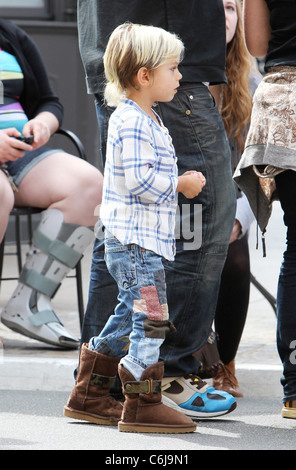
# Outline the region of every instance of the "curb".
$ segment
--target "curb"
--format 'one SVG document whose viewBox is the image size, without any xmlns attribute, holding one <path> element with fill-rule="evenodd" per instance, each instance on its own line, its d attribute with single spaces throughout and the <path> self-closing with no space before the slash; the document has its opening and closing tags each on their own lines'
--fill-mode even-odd
<svg viewBox="0 0 296 470">
<path fill-rule="evenodd" d="M 34 358 L 10 356 L 0 358 L 0 390 L 29 390 L 52 391 L 70 391 L 74 385 L 74 378 L 73 373 L 78 364 L 78 356 L 77 360 L 65 358 Z"/>
<path fill-rule="evenodd" d="M 78 359 L 64 358 L 33 358 L 13 356 L 0 357 L 0 390 L 30 390 L 51 391 L 70 392 L 74 385 L 74 371 L 78 364 Z M 245 397 L 259 397 L 282 396 L 282 387 L 280 383 L 280 379 L 282 374 L 282 369 L 281 365 L 259 364 L 238 364 L 236 366 L 236 375 Z"/>
</svg>

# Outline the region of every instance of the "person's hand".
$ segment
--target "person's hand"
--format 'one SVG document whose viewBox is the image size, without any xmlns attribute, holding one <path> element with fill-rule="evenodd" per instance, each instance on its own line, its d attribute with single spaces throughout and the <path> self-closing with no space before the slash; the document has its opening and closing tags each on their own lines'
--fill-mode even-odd
<svg viewBox="0 0 296 470">
<path fill-rule="evenodd" d="M 56 131 L 59 127 L 59 122 L 55 115 L 50 112 L 44 111 L 26 123 L 23 129 L 23 135 L 25 136 L 34 135 L 34 141 L 32 145 L 34 150 L 44 145 L 48 142 L 50 138 Z"/>
<path fill-rule="evenodd" d="M 206 179 L 202 173 L 200 172 L 198 172 L 194 170 L 195 171 L 189 171 L 184 173 L 186 176 L 186 174 L 190 174 L 200 179 L 202 183 L 203 187 L 204 187 L 206 183 Z"/>
<path fill-rule="evenodd" d="M 0 130 L 0 163 L 3 163 L 16 160 L 19 158 L 24 156 L 24 151 L 32 151 L 32 146 L 18 140 L 14 137 L 20 137 L 21 133 L 15 128 L 9 128 Z"/>
<path fill-rule="evenodd" d="M 38 148 L 47 143 L 51 136 L 51 133 L 50 128 L 46 122 L 45 122 L 41 119 L 37 117 L 31 120 L 26 123 L 23 129 L 23 135 L 26 136 L 32 135 L 34 136 L 34 140 L 32 146 L 34 150 Z"/>
<path fill-rule="evenodd" d="M 197 196 L 202 190 L 206 183 L 205 178 L 201 172 L 191 171 L 186 171 L 183 175 L 179 176 L 178 181 L 177 192 L 182 192 L 186 198 L 191 199 Z"/>
<path fill-rule="evenodd" d="M 231 235 L 230 239 L 229 244 L 233 243 L 234 241 L 238 239 L 242 232 L 242 227 L 240 223 L 237 219 L 235 219 Z"/>
</svg>

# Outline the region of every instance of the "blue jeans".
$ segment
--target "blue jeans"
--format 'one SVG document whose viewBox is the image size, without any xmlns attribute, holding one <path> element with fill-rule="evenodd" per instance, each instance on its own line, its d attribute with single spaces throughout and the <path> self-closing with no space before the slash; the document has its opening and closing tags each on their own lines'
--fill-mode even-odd
<svg viewBox="0 0 296 470">
<path fill-rule="evenodd" d="M 197 214 L 202 206 L 202 244 L 198 249 L 193 242 L 190 251 L 190 240 L 186 239 L 186 249 L 182 227 L 177 242 L 177 254 L 174 262 L 164 262 L 167 288 L 167 297 L 171 320 L 177 331 L 168 335 L 162 346 L 160 355 L 165 363 L 165 376 L 179 376 L 198 371 L 199 361 L 191 354 L 202 346 L 208 337 L 215 313 L 221 274 L 227 253 L 230 236 L 234 221 L 236 202 L 230 163 L 230 151 L 222 120 L 211 94 L 203 84 L 184 84 L 179 87 L 178 92 L 172 102 L 159 104 L 156 110 L 162 118 L 172 137 L 178 159 L 179 174 L 192 169 L 204 172 L 207 183 L 202 192 L 196 199 L 188 200 L 179 193 L 179 205 L 181 214 L 184 206 L 189 207 L 191 212 L 190 219 L 193 228 Z M 99 333 L 115 308 L 118 291 L 117 286 L 109 274 L 104 263 L 103 241 L 95 240 L 88 301 L 82 334 L 82 342 L 88 342 L 89 338 Z M 97 105 L 98 120 L 102 139 L 106 139 L 107 122 L 110 110 Z M 104 142 L 101 142 L 102 151 L 105 147 Z"/>
<path fill-rule="evenodd" d="M 278 194 L 282 208 L 284 212 L 284 222 L 287 227 L 287 247 L 284 254 L 278 282 L 277 305 L 277 344 L 278 350 L 283 366 L 283 375 L 281 382 L 283 386 L 284 396 L 283 401 L 296 400 L 296 295 L 296 208 L 295 204 L 296 190 L 296 172 L 290 170 L 282 173 L 276 177 L 276 183 Z"/>
<path fill-rule="evenodd" d="M 149 250 L 144 249 L 135 244 L 123 245 L 114 237 L 109 234 L 105 241 L 105 257 L 107 268 L 117 284 L 119 293 L 118 302 L 113 315 L 110 316 L 100 335 L 92 338 L 89 343 L 89 348 L 105 354 L 117 357 L 124 357 L 123 364 L 127 362 L 132 373 L 139 380 L 144 369 L 150 365 L 159 362 L 159 349 L 165 338 L 166 332 L 172 328 L 168 318 L 168 314 L 165 279 L 165 275 L 161 257 Z"/>
</svg>

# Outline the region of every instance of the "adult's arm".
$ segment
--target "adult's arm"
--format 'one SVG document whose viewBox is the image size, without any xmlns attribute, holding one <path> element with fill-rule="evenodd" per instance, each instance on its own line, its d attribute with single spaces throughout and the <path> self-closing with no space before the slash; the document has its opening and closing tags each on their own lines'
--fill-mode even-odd
<svg viewBox="0 0 296 470">
<path fill-rule="evenodd" d="M 25 97 L 21 96 L 21 101 L 24 106 L 25 111 L 28 115 L 29 119 L 36 117 L 39 113 L 47 112 L 53 114 L 61 125 L 63 117 L 63 107 L 50 85 L 47 71 L 40 53 L 34 41 L 22 30 L 18 27 L 17 34 L 18 44 L 22 52 L 22 56 L 26 61 L 30 69 L 31 75 L 30 79 L 34 81 L 35 86 L 37 86 L 39 97 L 35 96 L 35 102 L 30 104 L 30 110 L 27 109 L 26 102 L 28 95 Z M 31 90 L 29 91 L 26 85 L 27 83 L 32 85 L 32 83 L 28 81 L 28 77 L 25 74 L 25 82 L 24 93 L 29 94 Z"/>
<path fill-rule="evenodd" d="M 268 43 L 271 36 L 270 17 L 269 9 L 265 0 L 244 0 L 243 5 L 244 22 L 245 36 L 247 47 L 252 56 L 257 57 L 262 57 L 266 55 L 268 47 Z"/>
<path fill-rule="evenodd" d="M 22 43 L 21 45 L 23 54 L 31 68 L 32 75 L 34 78 L 38 88 L 38 101 L 36 101 L 34 112 L 29 116 L 29 120 L 23 129 L 23 134 L 28 135 L 33 134 L 34 138 L 33 149 L 37 148 L 47 143 L 50 137 L 59 127 L 62 121 L 63 115 L 63 108 L 58 98 L 53 91 L 51 87 L 46 69 L 42 58 L 37 47 L 28 35 L 21 30 L 18 29 L 19 35 L 22 35 Z"/>
</svg>

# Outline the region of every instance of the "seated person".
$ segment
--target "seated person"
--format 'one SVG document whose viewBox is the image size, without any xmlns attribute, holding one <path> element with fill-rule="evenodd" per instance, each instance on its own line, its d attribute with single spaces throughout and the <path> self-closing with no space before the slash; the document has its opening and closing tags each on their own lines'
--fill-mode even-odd
<svg viewBox="0 0 296 470">
<path fill-rule="evenodd" d="M 0 19 L 0 63 L 3 97 L 0 108 L 0 243 L 5 234 L 11 210 L 15 206 L 33 206 L 43 208 L 41 222 L 34 233 L 33 242 L 34 247 L 29 254 L 12 297 L 2 311 L 1 320 L 7 327 L 24 335 L 57 346 L 67 348 L 79 347 L 79 340 L 71 333 L 66 330 L 53 310 L 51 303 L 51 299 L 65 276 L 78 262 L 85 250 L 93 240 L 93 232 L 90 228 L 96 223 L 95 208 L 101 201 L 103 176 L 95 167 L 83 160 L 59 150 L 48 148 L 46 144 L 62 123 L 63 107 L 51 88 L 44 65 L 36 46 L 25 32 L 9 21 Z M 34 135 L 33 144 L 28 144 L 16 138 L 22 136 Z"/>
</svg>

